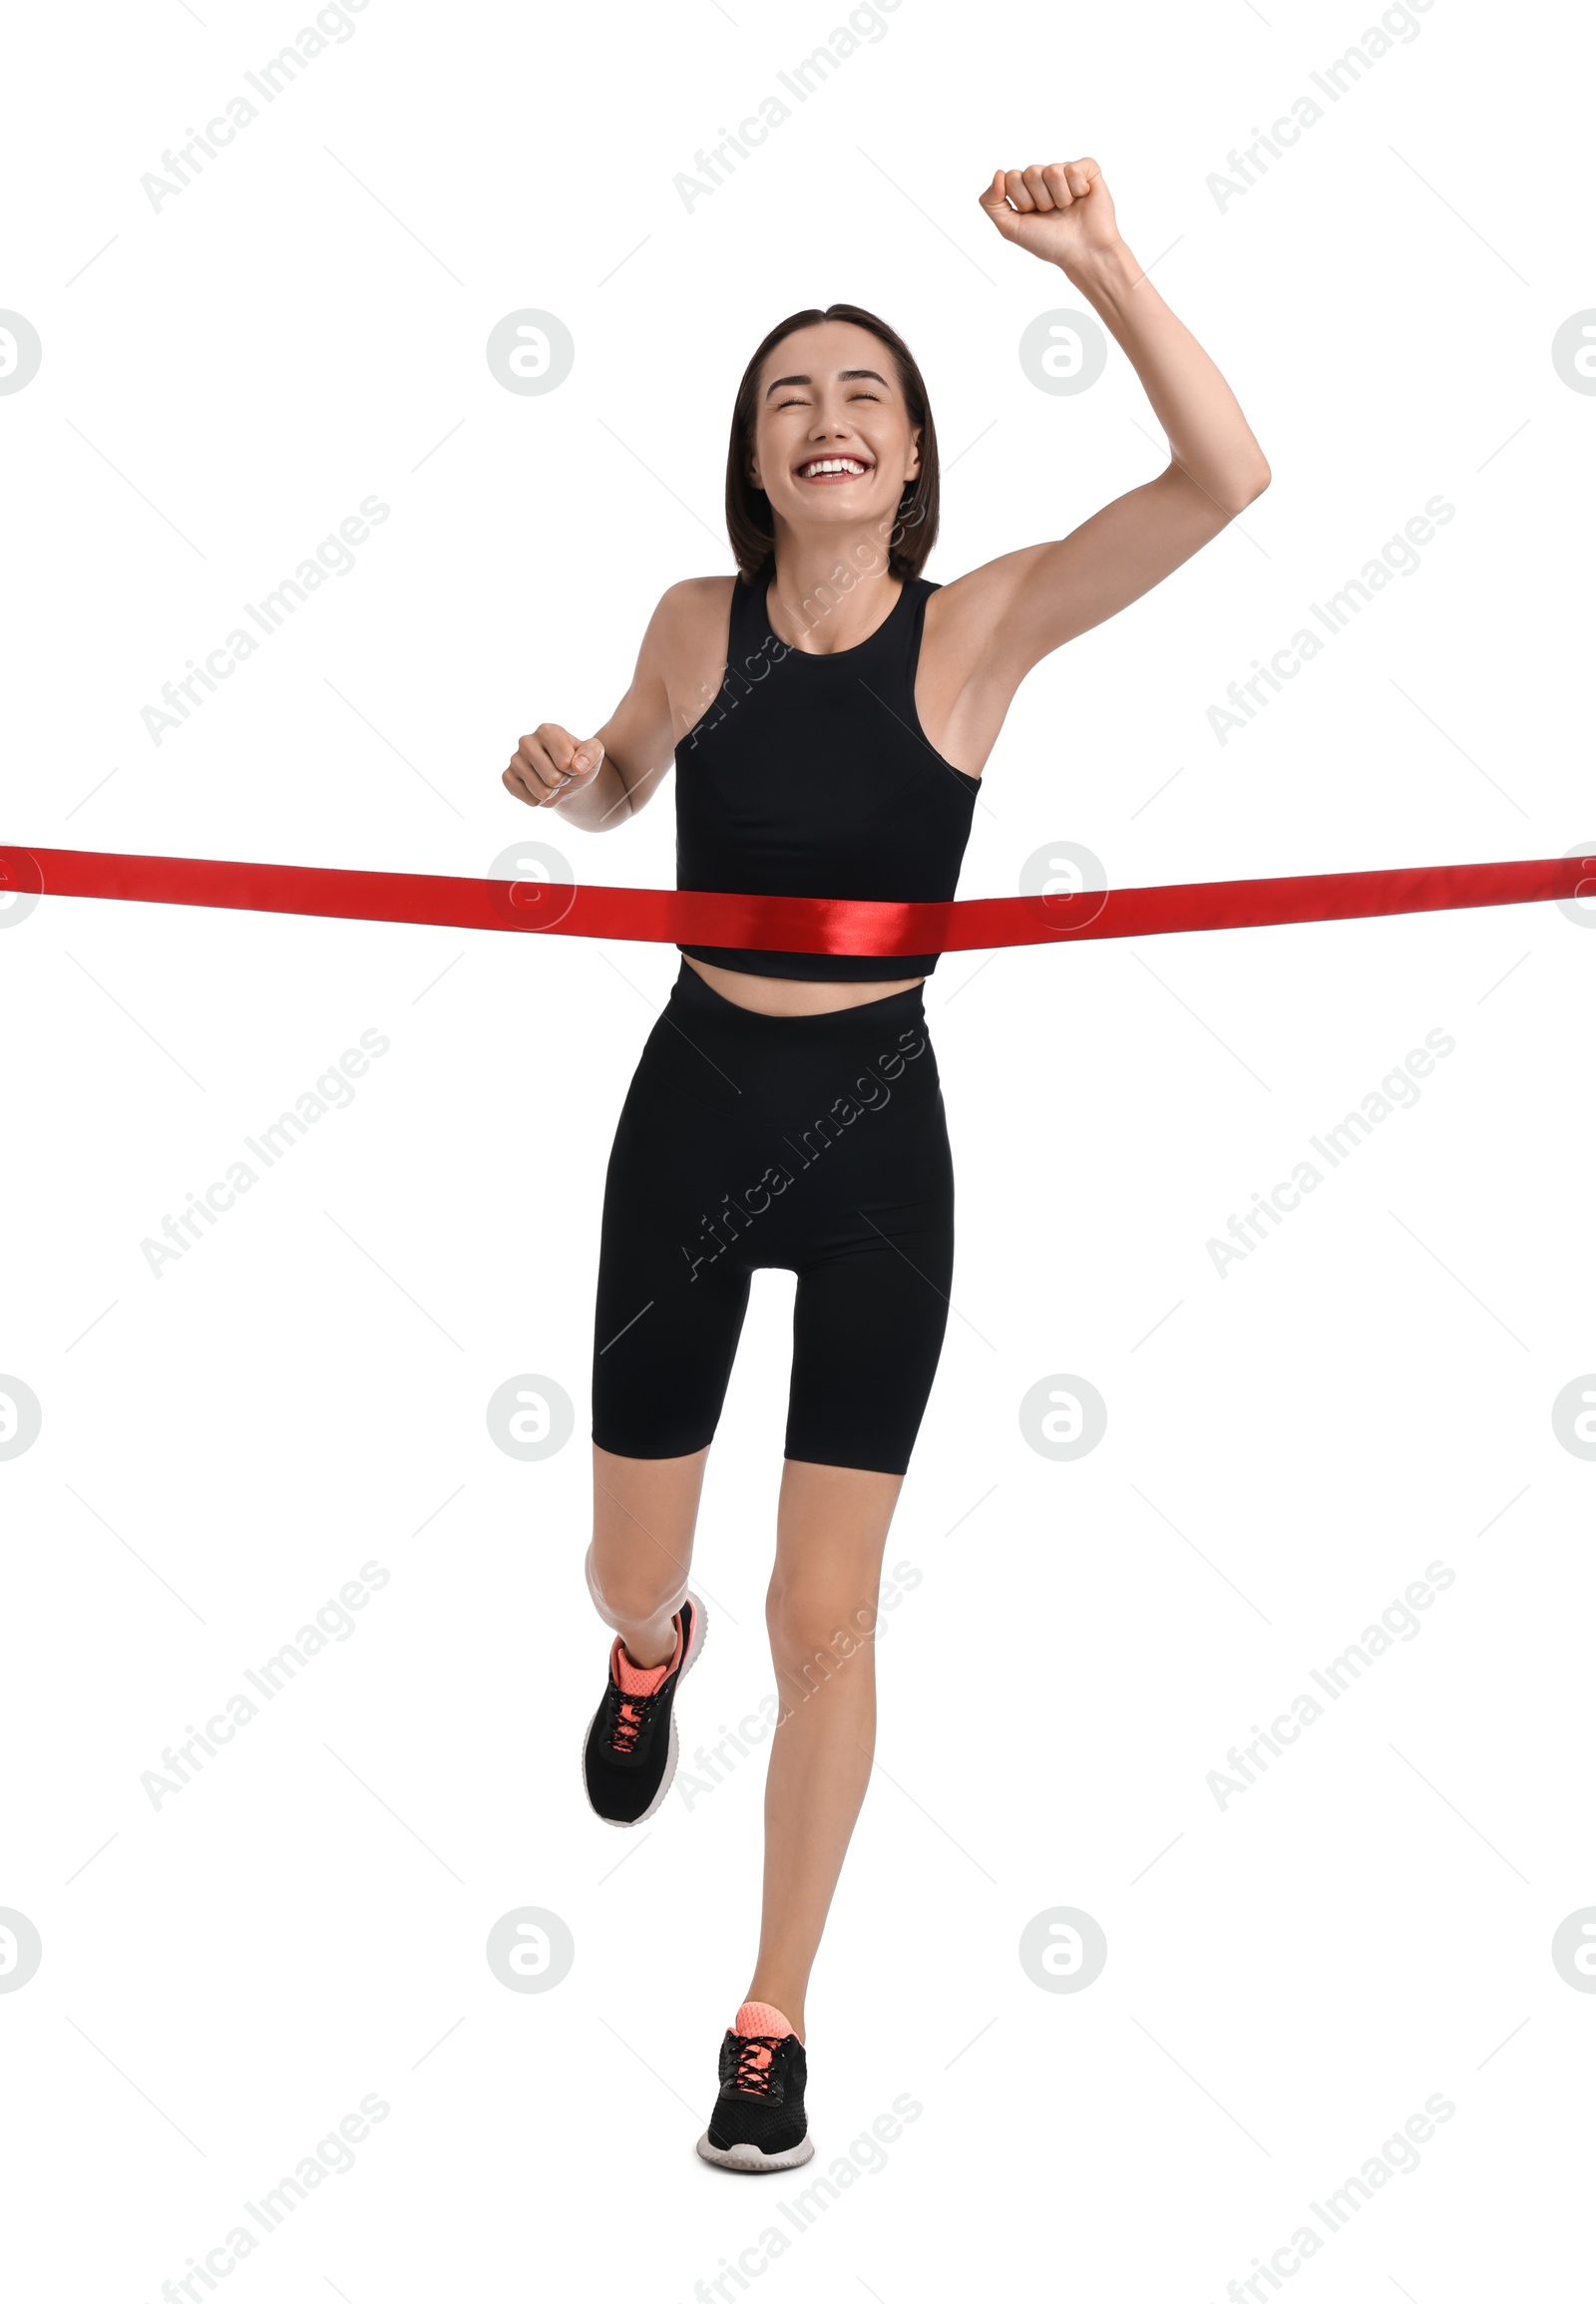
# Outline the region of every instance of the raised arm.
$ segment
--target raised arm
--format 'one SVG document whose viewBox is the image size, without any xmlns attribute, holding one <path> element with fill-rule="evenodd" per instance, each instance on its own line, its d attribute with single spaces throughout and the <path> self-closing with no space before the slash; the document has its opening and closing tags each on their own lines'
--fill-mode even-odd
<svg viewBox="0 0 1596 2304">
<path fill-rule="evenodd" d="M 950 650 L 1014 685 L 1045 655 L 1141 596 L 1212 539 L 1269 485 L 1270 470 L 1230 388 L 1206 353 L 1161 297 L 1120 236 L 1111 199 L 1095 160 L 997 173 L 980 202 L 1003 238 L 1062 271 L 1128 356 L 1169 443 L 1170 465 L 1156 479 L 1109 503 L 1065 538 L 1007 554 L 948 585 L 943 617 Z"/>
</svg>

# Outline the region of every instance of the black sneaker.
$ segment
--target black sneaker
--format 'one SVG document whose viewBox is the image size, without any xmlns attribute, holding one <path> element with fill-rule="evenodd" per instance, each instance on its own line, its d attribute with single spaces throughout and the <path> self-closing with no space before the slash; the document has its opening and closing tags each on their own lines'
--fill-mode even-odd
<svg viewBox="0 0 1596 2304">
<path fill-rule="evenodd" d="M 796 2034 L 742 2036 L 728 2029 L 722 2043 L 719 2062 L 720 2090 L 708 2128 L 695 2147 L 699 2155 L 717 2165 L 739 2172 L 764 2172 L 797 2167 L 813 2156 L 814 2144 L 808 2132 L 803 2101 L 807 2074 L 805 2051 Z"/>
<path fill-rule="evenodd" d="M 677 1685 L 701 1653 L 707 1625 L 702 1603 L 689 1592 L 674 1620 L 680 1633 L 680 1659 L 653 1696 L 627 1696 L 617 1684 L 614 1668 L 620 1641 L 611 1646 L 609 1674 L 604 1697 L 589 1726 L 584 1748 L 584 1774 L 589 1801 L 601 1820 L 624 1828 L 650 1817 L 662 1801 L 677 1767 L 678 1741 L 673 1706 Z"/>
</svg>

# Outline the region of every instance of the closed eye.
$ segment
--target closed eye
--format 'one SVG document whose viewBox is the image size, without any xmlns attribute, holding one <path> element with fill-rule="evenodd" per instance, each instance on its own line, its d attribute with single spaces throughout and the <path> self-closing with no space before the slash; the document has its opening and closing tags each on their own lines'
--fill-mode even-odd
<svg viewBox="0 0 1596 2304">
<path fill-rule="evenodd" d="M 776 408 L 780 410 L 792 406 L 808 405 L 802 397 L 795 395 L 776 403 Z M 848 395 L 848 399 L 863 398 L 879 402 L 881 397 L 878 393 L 867 391 L 859 391 Z"/>
</svg>

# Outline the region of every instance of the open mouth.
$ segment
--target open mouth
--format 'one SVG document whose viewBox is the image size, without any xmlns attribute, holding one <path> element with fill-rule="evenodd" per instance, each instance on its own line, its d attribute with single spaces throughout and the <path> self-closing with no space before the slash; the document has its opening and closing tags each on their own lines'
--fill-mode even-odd
<svg viewBox="0 0 1596 2304">
<path fill-rule="evenodd" d="M 849 455 L 808 458 L 796 468 L 795 477 L 801 481 L 816 485 L 841 485 L 867 476 L 872 468 L 865 460 Z"/>
</svg>

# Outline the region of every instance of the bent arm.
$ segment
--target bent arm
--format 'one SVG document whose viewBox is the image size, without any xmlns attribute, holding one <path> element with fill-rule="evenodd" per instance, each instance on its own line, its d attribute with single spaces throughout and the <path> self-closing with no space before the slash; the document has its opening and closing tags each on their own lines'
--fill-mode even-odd
<svg viewBox="0 0 1596 2304">
<path fill-rule="evenodd" d="M 1129 357 L 1169 443 L 1172 473 L 1179 473 L 1209 501 L 1218 530 L 1268 487 L 1271 471 L 1232 391 L 1210 357 L 1170 309 L 1122 241 L 1091 264 L 1078 267 L 1075 281 Z"/>
<path fill-rule="evenodd" d="M 1067 249 L 1052 257 L 1130 359 L 1169 444 L 1170 464 L 1158 478 L 1113 501 L 1065 538 L 1004 556 L 952 584 L 945 616 L 982 662 L 998 663 L 1016 683 L 1040 658 L 1144 594 L 1205 545 L 1270 484 L 1270 468 L 1228 384 L 1206 352 L 1166 304 L 1117 232 L 1109 207 L 1098 218 L 1071 220 Z M 1007 209 L 998 185 L 983 203 L 1010 238 L 1036 239 L 1051 226 L 1061 243 L 1064 219 Z M 1105 196 L 1093 162 L 1088 192 L 1070 203 L 1078 213 Z"/>
<path fill-rule="evenodd" d="M 643 636 L 630 685 L 607 721 L 576 750 L 587 755 L 595 745 L 603 747 L 597 768 L 587 772 L 582 758 L 572 774 L 570 745 L 558 742 L 565 732 L 545 726 L 523 741 L 504 780 L 508 788 L 540 809 L 556 812 L 585 831 L 599 832 L 616 827 L 648 802 L 672 764 L 674 737 L 664 668 L 679 637 L 682 586 L 673 586 L 659 599 Z"/>
</svg>

